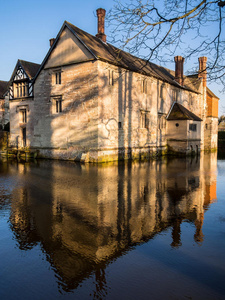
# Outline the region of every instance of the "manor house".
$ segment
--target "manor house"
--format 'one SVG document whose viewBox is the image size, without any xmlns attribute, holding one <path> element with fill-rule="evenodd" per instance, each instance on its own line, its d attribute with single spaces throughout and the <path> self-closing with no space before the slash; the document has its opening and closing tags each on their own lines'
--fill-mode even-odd
<svg viewBox="0 0 225 300">
<path fill-rule="evenodd" d="M 206 57 L 199 57 L 199 72 L 190 76 L 184 76 L 183 71 L 184 58 L 180 56 L 175 57 L 175 72 L 139 58 L 117 48 L 107 42 L 104 25 L 105 10 L 100 8 L 97 12 L 98 20 L 98 32 L 95 37 L 65 21 L 56 38 L 50 39 L 50 48 L 41 65 L 19 60 L 8 84 L 8 89 L 5 95 L 9 97 L 10 107 L 10 146 L 18 149 L 26 147 L 37 150 L 39 157 L 74 160 L 89 162 L 99 162 L 130 158 L 135 159 L 141 159 L 169 152 L 189 153 L 217 149 L 218 99 L 207 86 Z"/>
</svg>

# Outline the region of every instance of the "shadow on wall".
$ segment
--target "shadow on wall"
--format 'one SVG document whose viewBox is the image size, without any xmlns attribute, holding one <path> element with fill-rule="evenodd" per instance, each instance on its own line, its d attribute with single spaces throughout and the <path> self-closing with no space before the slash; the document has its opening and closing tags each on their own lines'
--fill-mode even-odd
<svg viewBox="0 0 225 300">
<path fill-rule="evenodd" d="M 39 86 L 34 89 L 38 93 L 39 88 L 45 85 L 41 92 L 41 96 L 37 96 L 35 102 L 35 113 L 37 114 L 34 126 L 34 147 L 40 148 L 40 151 L 43 156 L 67 159 L 77 159 L 81 158 L 81 154 L 86 152 L 89 149 L 98 149 L 98 78 L 96 62 L 88 62 L 77 65 L 62 67 L 62 83 L 57 85 L 52 84 L 52 77 L 55 74 L 48 70 L 43 70 L 39 76 L 38 82 Z M 61 109 L 57 108 L 61 100 Z"/>
</svg>

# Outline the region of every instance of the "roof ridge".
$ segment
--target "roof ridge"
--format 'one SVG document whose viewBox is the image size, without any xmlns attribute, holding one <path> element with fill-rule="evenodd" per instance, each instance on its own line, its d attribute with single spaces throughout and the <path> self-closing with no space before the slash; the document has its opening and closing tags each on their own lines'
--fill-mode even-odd
<svg viewBox="0 0 225 300">
<path fill-rule="evenodd" d="M 136 59 L 141 60 L 146 63 L 151 65 L 151 64 L 155 66 L 160 67 L 172 72 L 176 72 L 174 70 L 167 68 L 150 61 L 151 60 L 144 59 L 146 58 L 139 57 L 125 50 L 119 48 L 108 42 L 104 43 L 101 39 L 97 38 L 96 36 L 89 33 L 73 24 L 72 23 L 65 20 L 66 23 L 75 27 L 79 30 L 85 33 L 86 34 L 91 36 L 98 40 L 98 41 L 102 42 L 103 45 L 108 46 L 109 46 L 120 52 L 123 52 Z"/>
<path fill-rule="evenodd" d="M 93 56 L 95 59 L 99 59 L 110 64 L 123 68 L 132 72 L 135 72 L 146 76 L 155 78 L 162 81 L 162 82 L 166 82 L 178 88 L 190 91 L 194 93 L 199 93 L 198 89 L 190 82 L 183 86 L 179 85 L 179 83 L 175 81 L 174 75 L 174 71 L 159 65 L 146 59 L 136 56 L 107 42 L 103 42 L 100 38 L 81 29 L 70 22 L 65 20 L 61 28 L 56 37 L 56 39 L 53 45 L 49 50 L 44 59 L 37 73 L 33 79 L 35 81 L 37 77 L 43 68 L 61 35 L 62 31 L 67 27 L 72 33 L 86 48 Z"/>
<path fill-rule="evenodd" d="M 23 62 L 37 65 L 41 65 L 39 63 L 35 63 L 33 62 L 20 59 L 18 59 L 19 62 Z"/>
</svg>

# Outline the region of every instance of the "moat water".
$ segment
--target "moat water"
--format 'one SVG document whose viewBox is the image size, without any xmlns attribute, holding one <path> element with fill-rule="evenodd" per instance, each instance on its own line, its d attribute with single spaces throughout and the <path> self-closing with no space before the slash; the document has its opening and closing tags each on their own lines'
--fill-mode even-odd
<svg viewBox="0 0 225 300">
<path fill-rule="evenodd" d="M 217 153 L 195 158 L 185 158 L 146 162 L 118 163 L 99 165 L 81 165 L 69 162 L 43 160 L 34 162 L 0 161 L 0 300 L 21 299 L 152 299 L 225 299 L 225 157 L 220 157 L 217 161 Z"/>
</svg>

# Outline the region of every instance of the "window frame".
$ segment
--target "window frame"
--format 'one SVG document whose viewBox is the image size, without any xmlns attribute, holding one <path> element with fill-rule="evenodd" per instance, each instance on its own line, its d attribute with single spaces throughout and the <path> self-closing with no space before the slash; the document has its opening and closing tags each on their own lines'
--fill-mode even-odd
<svg viewBox="0 0 225 300">
<path fill-rule="evenodd" d="M 114 71 L 113 70 L 109 70 L 108 78 L 109 82 L 109 85 L 112 86 L 114 85 Z"/>
<path fill-rule="evenodd" d="M 143 129 L 147 129 L 149 132 L 149 126 L 150 120 L 149 115 L 150 117 L 150 112 L 146 110 L 141 110 L 140 124 L 140 128 Z"/>
<path fill-rule="evenodd" d="M 142 81 L 142 92 L 143 94 L 147 94 L 147 80 L 145 77 Z"/>
<path fill-rule="evenodd" d="M 56 73 L 55 71 L 55 84 L 57 85 L 61 85 L 62 84 L 61 75 L 61 71 L 57 71 Z"/>
<path fill-rule="evenodd" d="M 197 130 L 197 124 L 195 124 L 191 123 L 190 125 L 189 123 L 189 131 L 191 131 L 196 132 Z"/>
<path fill-rule="evenodd" d="M 52 96 L 50 100 L 50 101 L 52 105 L 52 114 L 59 114 L 63 113 L 63 101 L 62 96 Z"/>
<path fill-rule="evenodd" d="M 59 98 L 55 100 L 55 102 L 56 108 L 55 106 L 56 110 L 56 113 L 61 113 L 62 111 L 62 100 L 63 99 Z"/>
<path fill-rule="evenodd" d="M 26 124 L 27 122 L 27 110 L 25 107 L 24 109 L 20 109 L 20 120 L 22 124 Z"/>
<path fill-rule="evenodd" d="M 57 86 L 62 84 L 62 72 L 61 68 L 56 68 L 58 69 L 52 70 L 52 83 L 53 85 L 57 85 Z"/>
<path fill-rule="evenodd" d="M 16 87 L 15 85 L 16 93 L 16 98 L 19 98 L 28 97 L 29 93 L 28 86 L 29 86 L 27 81 L 20 81 L 22 82 L 17 82 L 15 83 Z"/>
</svg>

